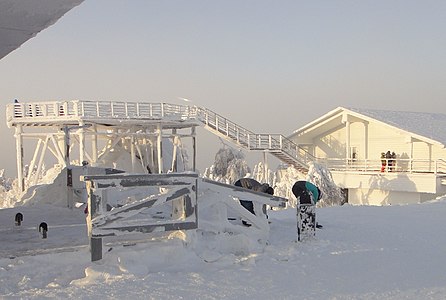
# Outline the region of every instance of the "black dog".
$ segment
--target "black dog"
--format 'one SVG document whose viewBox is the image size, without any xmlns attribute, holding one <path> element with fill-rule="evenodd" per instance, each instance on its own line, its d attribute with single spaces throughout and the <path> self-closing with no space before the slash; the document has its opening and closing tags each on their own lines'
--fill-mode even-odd
<svg viewBox="0 0 446 300">
<path fill-rule="evenodd" d="M 22 221 L 23 223 L 23 214 L 19 212 L 19 214 L 18 212 L 15 216 L 15 224 L 16 226 L 20 226 L 21 224 Z"/>
</svg>

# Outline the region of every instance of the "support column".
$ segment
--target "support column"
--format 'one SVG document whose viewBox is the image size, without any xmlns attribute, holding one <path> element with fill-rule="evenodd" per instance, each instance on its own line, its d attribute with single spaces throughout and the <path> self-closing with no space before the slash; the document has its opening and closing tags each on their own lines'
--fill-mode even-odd
<svg viewBox="0 0 446 300">
<path fill-rule="evenodd" d="M 50 138 L 51 137 L 47 136 L 44 142 L 43 147 L 41 151 L 40 156 L 37 167 L 36 175 L 34 179 L 33 185 L 36 185 L 37 183 L 38 177 L 41 171 L 45 154 L 48 148 L 48 145 Z"/>
<path fill-rule="evenodd" d="M 82 122 L 80 122 L 79 125 L 80 129 L 79 134 L 79 163 L 82 165 L 85 160 L 85 131 L 84 126 L 86 125 Z"/>
<path fill-rule="evenodd" d="M 92 160 L 94 161 L 90 162 L 95 165 L 96 165 L 98 157 L 98 141 L 97 130 L 97 126 L 95 125 L 93 125 L 92 131 L 93 129 L 92 138 Z"/>
<path fill-rule="evenodd" d="M 23 167 L 23 161 L 24 157 L 23 144 L 22 129 L 22 125 L 18 125 L 15 127 L 16 149 L 17 173 L 18 178 L 19 190 L 23 192 L 25 188 L 24 176 Z"/>
<path fill-rule="evenodd" d="M 413 138 L 410 138 L 410 150 L 409 171 L 411 174 L 413 171 L 413 162 L 414 146 L 414 142 Z"/>
<path fill-rule="evenodd" d="M 193 172 L 197 172 L 196 167 L 196 156 L 197 152 L 196 145 L 196 127 L 192 127 L 191 130 L 192 139 L 193 155 L 193 163 L 192 168 Z"/>
<path fill-rule="evenodd" d="M 70 141 L 69 130 L 68 126 L 64 126 L 63 128 L 64 136 L 63 143 L 64 155 L 65 167 L 68 167 L 70 164 L 70 159 L 69 155 L 70 149 Z"/>
<path fill-rule="evenodd" d="M 34 152 L 34 154 L 29 166 L 29 171 L 27 177 L 28 182 L 30 182 L 31 178 L 33 172 L 32 171 L 35 167 L 38 155 L 42 145 L 42 139 L 40 136 L 37 142 L 36 148 Z M 34 181 L 34 182 L 37 181 L 38 175 L 39 177 L 39 172 L 36 172 L 35 177 L 36 177 Z"/>
<path fill-rule="evenodd" d="M 157 156 L 158 168 L 158 172 L 160 175 L 163 171 L 163 167 L 162 152 L 162 126 L 160 125 L 158 125 L 157 145 Z"/>
<path fill-rule="evenodd" d="M 133 133 L 130 134 L 132 134 L 130 140 L 130 148 L 131 158 L 132 172 L 135 173 L 136 165 L 135 145 L 135 139 Z"/>
<path fill-rule="evenodd" d="M 263 171 L 264 181 L 267 183 L 269 183 L 269 179 L 268 168 L 267 153 L 265 150 L 263 153 Z"/>
<path fill-rule="evenodd" d="M 351 125 L 350 121 L 347 120 L 346 123 L 346 160 L 347 158 L 346 162 L 348 162 L 351 157 L 350 154 L 351 149 L 350 148 L 350 125 Z"/>
<path fill-rule="evenodd" d="M 364 122 L 364 159 L 368 160 L 369 159 L 368 154 L 368 136 L 369 132 L 368 131 L 368 122 Z"/>
<path fill-rule="evenodd" d="M 172 139 L 173 149 L 172 159 L 171 170 L 173 172 L 177 172 L 177 154 L 178 140 L 178 136 L 175 134 L 177 133 L 176 129 L 172 129 L 172 133 L 173 137 Z"/>
<path fill-rule="evenodd" d="M 71 209 L 73 208 L 73 185 L 72 170 L 70 166 L 70 131 L 69 133 L 70 128 L 68 126 L 64 126 L 63 128 L 64 134 L 64 142 L 65 150 L 64 157 L 66 170 L 67 186 L 67 207 Z"/>
</svg>

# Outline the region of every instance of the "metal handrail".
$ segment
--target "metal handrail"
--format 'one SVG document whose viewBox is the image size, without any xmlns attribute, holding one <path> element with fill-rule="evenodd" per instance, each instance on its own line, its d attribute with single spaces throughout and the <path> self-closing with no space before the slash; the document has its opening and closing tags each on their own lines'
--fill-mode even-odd
<svg viewBox="0 0 446 300">
<path fill-rule="evenodd" d="M 281 134 L 258 134 L 240 126 L 218 114 L 208 109 L 196 107 L 197 113 L 197 119 L 203 122 L 207 127 L 212 129 L 241 145 L 249 150 L 261 150 L 273 152 L 276 151 L 284 153 L 300 164 L 301 166 L 308 167 L 309 162 L 314 161 L 316 158 L 293 142 Z"/>
</svg>

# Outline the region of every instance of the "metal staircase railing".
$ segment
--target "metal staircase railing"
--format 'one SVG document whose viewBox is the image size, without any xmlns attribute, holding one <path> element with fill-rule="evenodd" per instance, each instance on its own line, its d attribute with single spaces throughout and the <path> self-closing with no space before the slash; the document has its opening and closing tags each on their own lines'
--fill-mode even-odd
<svg viewBox="0 0 446 300">
<path fill-rule="evenodd" d="M 255 133 L 244 128 L 216 113 L 208 109 L 198 107 L 194 107 L 196 110 L 196 115 L 197 119 L 205 124 L 205 128 L 210 131 L 218 134 L 227 140 L 231 141 L 249 150 L 256 150 L 267 151 L 281 160 L 293 166 L 302 171 L 308 171 L 309 163 L 316 160 L 316 158 L 287 138 L 280 134 L 261 134 Z"/>
<path fill-rule="evenodd" d="M 244 128 L 208 109 L 195 106 L 181 105 L 162 103 L 132 102 L 94 101 L 86 101 L 75 100 L 71 101 L 57 101 L 7 104 L 7 122 L 9 127 L 16 122 L 28 122 L 63 121 L 67 119 L 127 119 L 156 119 L 197 120 L 204 124 L 206 129 L 249 150 L 267 151 L 278 158 L 302 171 L 307 171 L 310 161 L 316 161 L 315 157 L 281 134 L 258 134 Z"/>
</svg>

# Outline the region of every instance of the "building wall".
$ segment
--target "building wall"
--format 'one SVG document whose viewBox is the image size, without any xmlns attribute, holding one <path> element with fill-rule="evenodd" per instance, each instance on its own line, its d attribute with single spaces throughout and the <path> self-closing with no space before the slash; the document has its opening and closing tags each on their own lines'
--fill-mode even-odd
<svg viewBox="0 0 446 300">
<path fill-rule="evenodd" d="M 409 159 L 412 152 L 412 157 L 416 159 L 430 159 L 434 160 L 440 158 L 446 159 L 446 150 L 438 145 L 432 145 L 420 140 L 411 140 L 409 134 L 378 123 L 373 122 L 366 124 L 362 122 L 353 122 L 350 126 L 350 147 L 356 149 L 356 158 L 359 159 L 379 160 L 382 152 L 395 152 L 398 158 Z M 346 127 L 342 126 L 334 130 L 329 130 L 324 134 L 313 139 L 313 146 L 308 146 L 308 150 L 317 157 L 324 158 L 346 158 L 347 132 Z M 368 143 L 365 142 L 367 137 Z"/>
<path fill-rule="evenodd" d="M 356 205 L 391 205 L 412 204 L 421 203 L 420 193 L 403 192 L 403 191 L 398 192 L 392 191 L 381 190 L 373 189 L 349 189 L 349 204 Z M 431 199 L 435 196 L 431 195 L 429 199 Z"/>
<path fill-rule="evenodd" d="M 439 196 L 446 194 L 446 186 L 440 183 L 442 180 L 432 173 L 423 174 L 393 173 L 366 173 L 350 172 L 332 171 L 332 177 L 337 186 L 348 190 L 348 203 L 356 205 L 377 205 L 400 204 L 417 203 L 433 199 Z"/>
</svg>

